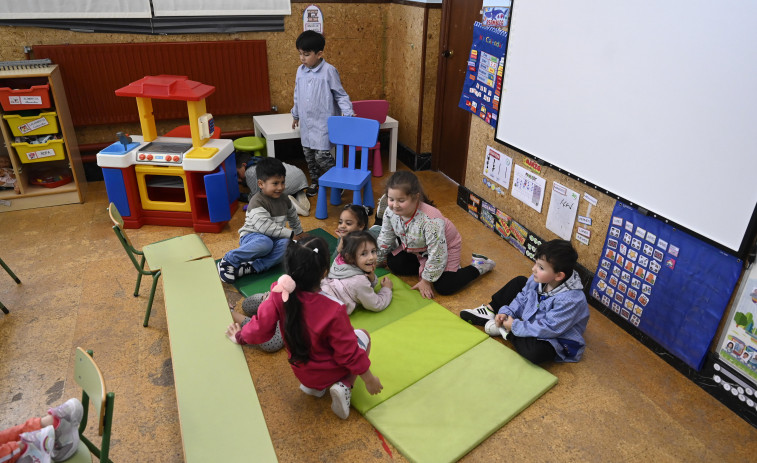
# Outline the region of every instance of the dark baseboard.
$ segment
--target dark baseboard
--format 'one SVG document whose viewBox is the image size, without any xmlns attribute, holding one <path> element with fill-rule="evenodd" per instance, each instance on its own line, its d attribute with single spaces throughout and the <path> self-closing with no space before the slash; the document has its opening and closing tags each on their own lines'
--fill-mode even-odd
<svg viewBox="0 0 757 463">
<path fill-rule="evenodd" d="M 431 153 L 416 153 L 401 143 L 398 143 L 397 154 L 397 159 L 414 171 L 431 170 Z"/>
</svg>

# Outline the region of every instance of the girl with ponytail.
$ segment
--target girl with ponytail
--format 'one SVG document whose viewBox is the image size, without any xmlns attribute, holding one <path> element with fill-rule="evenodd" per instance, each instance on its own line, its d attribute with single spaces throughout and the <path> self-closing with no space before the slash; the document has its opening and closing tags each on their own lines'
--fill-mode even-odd
<svg viewBox="0 0 757 463">
<path fill-rule="evenodd" d="M 225 332 L 230 340 L 238 344 L 260 344 L 272 338 L 279 322 L 282 328 L 284 341 L 291 367 L 295 375 L 301 382 L 300 389 L 307 394 L 322 398 L 328 389 L 332 399 L 332 409 L 336 415 L 345 420 L 349 415 L 351 389 L 358 375 L 362 378 L 369 394 L 378 394 L 383 388 L 379 379 L 371 373 L 368 355 L 370 350 L 370 336 L 363 330 L 356 330 L 352 327 L 344 305 L 340 302 L 320 292 L 320 282 L 327 274 L 329 267 L 329 254 L 327 245 L 322 238 L 309 236 L 288 245 L 284 258 L 285 274 L 271 286 L 271 294 L 260 306 L 249 322 L 242 328 L 236 323 L 232 323 Z"/>
</svg>

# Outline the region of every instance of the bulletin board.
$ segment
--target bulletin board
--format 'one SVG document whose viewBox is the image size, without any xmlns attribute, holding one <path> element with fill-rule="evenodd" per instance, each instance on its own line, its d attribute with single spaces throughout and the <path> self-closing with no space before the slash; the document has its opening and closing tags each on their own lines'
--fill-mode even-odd
<svg viewBox="0 0 757 463">
<path fill-rule="evenodd" d="M 742 264 L 741 260 L 670 226 L 662 221 L 644 215 L 627 205 L 618 202 L 613 211 L 601 257 L 590 290 L 591 295 L 605 306 L 648 335 L 667 350 L 693 368 L 700 369 L 739 277 Z"/>
</svg>

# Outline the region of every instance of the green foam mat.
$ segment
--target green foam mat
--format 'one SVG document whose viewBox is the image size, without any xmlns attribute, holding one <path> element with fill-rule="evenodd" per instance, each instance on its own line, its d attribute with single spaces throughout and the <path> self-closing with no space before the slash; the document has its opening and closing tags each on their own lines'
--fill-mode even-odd
<svg viewBox="0 0 757 463">
<path fill-rule="evenodd" d="M 397 394 L 366 412 L 364 416 L 409 460 L 417 462 L 452 462 L 458 460 L 531 404 L 557 383 L 557 377 L 524 359 L 517 353 L 492 339 L 487 339 Z M 437 341 L 430 341 L 435 347 L 447 342 L 444 336 L 432 336 Z M 392 368 L 401 368 L 395 362 Z"/>
<path fill-rule="evenodd" d="M 248 297 L 254 294 L 264 292 L 269 290 L 272 283 L 278 279 L 283 273 L 283 265 L 279 264 L 260 274 L 248 275 L 238 279 L 234 282 L 234 286 L 244 297 Z M 310 235 L 321 237 L 325 240 L 331 253 L 336 246 L 338 239 L 320 227 L 306 232 Z M 375 274 L 382 276 L 388 273 L 386 269 L 378 269 Z"/>
<path fill-rule="evenodd" d="M 396 321 L 405 316 L 423 307 L 429 305 L 430 301 L 422 297 L 419 291 L 410 289 L 410 286 L 394 275 L 389 274 L 388 277 L 393 281 L 392 300 L 389 306 L 382 311 L 378 312 L 370 311 L 363 309 L 359 304 L 350 316 L 351 322 L 354 328 L 363 329 L 371 333 L 375 332 L 382 327 Z M 387 271 L 384 269 L 377 269 L 377 275 L 379 270 Z"/>
<path fill-rule="evenodd" d="M 488 338 L 482 331 L 473 328 L 457 316 L 435 302 L 427 302 L 426 306 L 406 315 L 397 321 L 388 324 L 371 333 L 371 371 L 379 377 L 384 388 L 380 394 L 372 396 L 368 394 L 362 381 L 357 381 L 352 392 L 352 406 L 362 414 L 381 403 L 390 400 L 393 396 Z"/>
</svg>

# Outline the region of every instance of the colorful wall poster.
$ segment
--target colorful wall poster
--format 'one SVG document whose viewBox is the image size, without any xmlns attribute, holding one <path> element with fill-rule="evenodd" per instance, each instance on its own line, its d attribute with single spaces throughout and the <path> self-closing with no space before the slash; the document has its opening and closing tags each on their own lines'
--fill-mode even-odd
<svg viewBox="0 0 757 463">
<path fill-rule="evenodd" d="M 542 208 L 546 180 L 542 177 L 528 171 L 519 165 L 515 165 L 514 172 L 514 176 L 512 192 L 512 196 L 522 201 L 538 212 L 541 212 Z"/>
<path fill-rule="evenodd" d="M 492 126 L 496 127 L 501 92 L 505 50 L 507 41 L 507 32 L 494 28 L 485 26 L 477 21 L 474 25 L 473 39 L 468 61 L 468 67 L 460 101 L 458 106 L 479 116 Z"/>
<path fill-rule="evenodd" d="M 511 0 L 484 0 L 482 8 L 482 25 L 487 26 L 501 28 L 507 28 L 509 25 L 511 9 L 512 4 Z"/>
<path fill-rule="evenodd" d="M 700 370 L 739 277 L 741 266 L 740 260 L 655 218 L 646 216 L 626 204 L 617 202 L 612 214 L 604 246 L 590 290 L 592 297 L 652 338 L 669 352 L 693 368 Z"/>
<path fill-rule="evenodd" d="M 504 189 L 509 189 L 511 171 L 512 169 L 512 158 L 496 150 L 492 146 L 487 146 L 483 169 L 483 174 Z M 501 188 L 497 191 L 501 193 Z M 493 185 L 491 188 L 496 189 Z"/>
<path fill-rule="evenodd" d="M 552 231 L 564 240 L 570 241 L 576 217 L 580 195 L 576 192 L 564 186 L 557 182 L 553 182 L 552 194 L 551 195 L 546 224 L 547 229 Z"/>
<path fill-rule="evenodd" d="M 314 31 L 323 34 L 324 32 L 324 20 L 322 10 L 316 5 L 312 4 L 307 6 L 303 12 L 303 31 Z"/>
<path fill-rule="evenodd" d="M 719 357 L 739 371 L 757 387 L 757 265 L 753 265 L 745 274 L 737 296 L 734 300 L 733 306 L 727 317 L 729 323 L 719 343 L 718 352 Z"/>
</svg>

